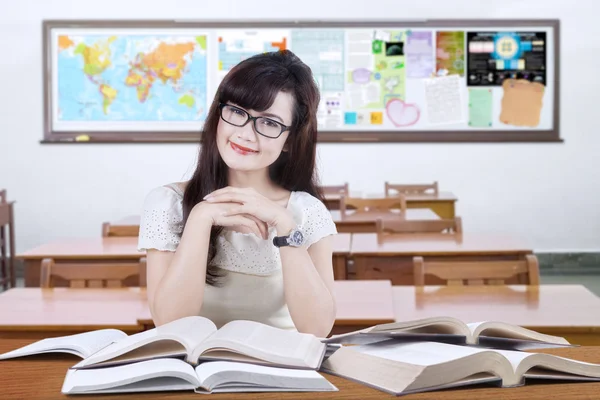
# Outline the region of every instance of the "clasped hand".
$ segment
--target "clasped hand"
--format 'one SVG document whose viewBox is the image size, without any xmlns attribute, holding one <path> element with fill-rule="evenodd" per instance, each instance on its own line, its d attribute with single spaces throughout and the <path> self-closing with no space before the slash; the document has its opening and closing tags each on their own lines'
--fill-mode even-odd
<svg viewBox="0 0 600 400">
<path fill-rule="evenodd" d="M 241 227 L 251 232 L 264 239 L 268 239 L 269 234 L 267 230 L 271 227 L 277 227 L 281 224 L 286 225 L 293 225 L 293 220 L 289 211 L 285 208 L 262 195 L 252 188 L 244 188 L 226 187 L 215 191 L 206 196 L 203 202 L 197 205 L 203 209 L 205 215 L 210 217 L 213 225 L 228 227 Z"/>
</svg>

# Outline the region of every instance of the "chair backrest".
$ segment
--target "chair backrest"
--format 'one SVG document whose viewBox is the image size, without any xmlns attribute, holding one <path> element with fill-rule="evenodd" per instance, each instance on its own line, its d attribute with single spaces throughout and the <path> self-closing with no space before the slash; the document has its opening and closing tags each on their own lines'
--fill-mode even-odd
<svg viewBox="0 0 600 400">
<path fill-rule="evenodd" d="M 0 190 L 0 204 L 2 203 L 6 203 L 7 193 L 6 189 L 2 189 L 4 190 Z"/>
<path fill-rule="evenodd" d="M 456 217 L 451 219 L 423 220 L 389 219 L 386 220 L 379 218 L 376 222 L 377 233 L 381 235 L 387 233 L 447 233 L 462 234 L 462 221 L 460 217 Z"/>
<path fill-rule="evenodd" d="M 432 275 L 446 281 L 448 286 L 475 285 L 503 285 L 507 279 L 517 276 L 524 276 L 527 278 L 523 284 L 539 286 L 539 267 L 536 255 L 526 255 L 525 259 L 516 260 L 472 261 L 449 260 L 445 261 L 438 260 L 434 261 L 427 261 L 422 257 L 418 256 L 413 258 L 413 264 L 414 282 L 415 286 L 425 286 L 425 275 Z"/>
<path fill-rule="evenodd" d="M 432 194 L 436 195 L 439 193 L 438 188 L 438 183 L 439 182 L 435 181 L 431 184 L 392 184 L 386 181 L 385 184 L 385 195 L 388 196 L 392 194 L 391 192 L 393 191 L 399 194 L 425 194 L 429 192 Z"/>
<path fill-rule="evenodd" d="M 349 185 L 347 182 L 343 184 L 345 185 L 333 185 L 321 186 L 321 191 L 322 189 L 323 194 L 337 194 L 339 193 L 347 195 L 349 194 Z"/>
<path fill-rule="evenodd" d="M 104 222 L 102 225 L 102 237 L 135 237 L 139 236 L 139 225 L 112 225 L 108 222 Z"/>
<path fill-rule="evenodd" d="M 71 288 L 108 288 L 123 287 L 123 281 L 129 277 L 134 276 L 139 276 L 139 287 L 146 287 L 146 260 L 144 256 L 138 261 L 133 261 L 129 263 L 63 263 L 59 264 L 50 258 L 43 259 L 41 266 L 41 287 L 46 288 L 54 287 L 54 278 L 57 277 L 68 281 Z"/>
<path fill-rule="evenodd" d="M 345 215 L 348 209 L 356 209 L 356 212 L 374 212 L 372 211 L 383 212 L 399 209 L 402 213 L 406 213 L 407 207 L 406 199 L 402 194 L 396 197 L 376 198 L 363 198 L 349 197 L 342 195 L 340 199 L 340 211 L 342 215 Z"/>
</svg>

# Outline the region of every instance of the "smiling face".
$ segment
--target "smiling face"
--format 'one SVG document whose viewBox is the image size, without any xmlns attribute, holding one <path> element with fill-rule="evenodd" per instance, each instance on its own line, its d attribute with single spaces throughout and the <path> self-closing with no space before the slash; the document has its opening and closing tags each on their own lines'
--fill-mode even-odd
<svg viewBox="0 0 600 400">
<path fill-rule="evenodd" d="M 266 137 L 255 132 L 254 121 L 250 121 L 244 126 L 235 126 L 221 118 L 218 123 L 216 139 L 219 152 L 224 162 L 230 169 L 238 171 L 256 171 L 266 169 L 279 158 L 290 132 L 285 130 L 278 138 Z M 294 98 L 290 93 L 279 92 L 269 108 L 260 112 L 243 108 L 233 103 L 229 104 L 247 112 L 253 117 L 263 116 L 287 126 L 292 125 L 292 119 L 294 103 Z M 241 111 L 230 108 L 223 108 L 223 117 L 229 120 L 237 118 L 243 122 L 246 117 Z M 273 129 L 272 122 L 259 120 L 256 124 L 260 127 L 260 123 L 266 123 Z"/>
</svg>

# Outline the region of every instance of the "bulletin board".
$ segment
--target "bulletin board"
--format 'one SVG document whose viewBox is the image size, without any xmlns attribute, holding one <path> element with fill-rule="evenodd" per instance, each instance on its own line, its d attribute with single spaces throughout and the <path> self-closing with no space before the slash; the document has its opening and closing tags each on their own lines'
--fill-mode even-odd
<svg viewBox="0 0 600 400">
<path fill-rule="evenodd" d="M 473 20 L 352 21 L 279 21 L 257 22 L 205 21 L 43 21 L 45 128 L 43 143 L 160 142 L 197 142 L 209 107 L 221 80 L 234 65 L 256 53 L 290 49 L 310 66 L 321 93 L 318 115 L 318 139 L 324 142 L 560 142 L 559 105 L 559 20 Z"/>
</svg>

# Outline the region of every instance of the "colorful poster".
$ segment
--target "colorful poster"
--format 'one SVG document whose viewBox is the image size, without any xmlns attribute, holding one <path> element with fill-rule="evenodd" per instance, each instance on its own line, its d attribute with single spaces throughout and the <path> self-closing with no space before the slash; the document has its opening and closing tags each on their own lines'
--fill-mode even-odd
<svg viewBox="0 0 600 400">
<path fill-rule="evenodd" d="M 461 78 L 457 75 L 450 75 L 448 76 L 436 77 L 424 80 L 425 84 L 425 94 L 427 115 L 429 124 L 446 124 L 464 122 L 464 118 L 462 110 L 463 106 L 461 99 Z"/>
<path fill-rule="evenodd" d="M 536 127 L 539 125 L 541 112 L 543 105 L 543 98 L 545 90 L 545 86 L 539 83 L 522 79 L 518 80 L 510 79 L 506 79 L 503 84 L 503 91 L 502 108 L 500 116 L 500 122 L 509 125 L 517 126 Z"/>
<path fill-rule="evenodd" d="M 437 75 L 450 75 L 457 74 L 464 77 L 465 69 L 465 31 L 438 31 L 436 38 L 436 71 Z"/>
<path fill-rule="evenodd" d="M 142 131 L 165 129 L 161 122 L 174 123 L 179 126 L 169 125 L 172 131 L 179 128 L 194 129 L 206 118 L 207 98 L 207 44 L 205 35 L 176 34 L 167 30 L 143 31 L 124 34 L 98 34 L 96 30 L 76 29 L 52 37 L 52 55 L 55 67 L 52 78 L 53 96 L 53 128 L 59 130 L 78 130 L 91 131 L 115 129 L 130 131 Z"/>
<path fill-rule="evenodd" d="M 360 30 L 347 32 L 347 61 L 346 65 L 347 77 L 345 96 L 345 108 L 349 111 L 354 111 L 362 109 L 377 110 L 383 112 L 392 99 L 405 99 L 405 84 L 406 74 L 404 49 L 406 36 L 404 31 L 391 31 L 379 30 L 373 31 Z M 368 119 L 373 124 L 384 124 L 383 115 L 373 114 Z"/>
<path fill-rule="evenodd" d="M 293 47 L 293 52 L 309 66 L 322 91 L 327 91 L 340 92 L 344 90 L 344 30 L 320 30 L 296 29 L 291 31 L 291 43 Z"/>
<path fill-rule="evenodd" d="M 433 45 L 433 32 L 429 31 L 407 31 L 407 39 L 405 48 L 406 58 L 406 76 L 409 78 L 429 78 L 434 73 L 435 65 Z"/>
<path fill-rule="evenodd" d="M 490 128 L 492 125 L 493 115 L 492 117 L 493 107 L 493 94 L 491 89 L 485 89 L 469 88 L 469 127 L 481 127 Z"/>
<path fill-rule="evenodd" d="M 472 86 L 502 86 L 504 79 L 523 79 L 546 85 L 546 32 L 467 32 L 467 53 L 469 61 L 467 85 Z"/>
<path fill-rule="evenodd" d="M 254 55 L 265 52 L 270 52 L 280 50 L 284 50 L 287 48 L 288 34 L 290 32 L 283 30 L 271 30 L 266 29 L 257 31 L 237 30 L 224 30 L 218 32 L 218 69 L 221 80 L 231 68 L 240 62 Z"/>
</svg>

